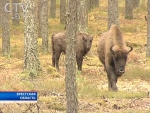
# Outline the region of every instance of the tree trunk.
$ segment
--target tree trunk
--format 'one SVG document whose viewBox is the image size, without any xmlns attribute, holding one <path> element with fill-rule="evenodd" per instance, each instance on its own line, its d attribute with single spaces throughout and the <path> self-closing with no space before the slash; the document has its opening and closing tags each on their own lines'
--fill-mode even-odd
<svg viewBox="0 0 150 113">
<path fill-rule="evenodd" d="M 12 0 L 12 21 L 13 25 L 19 25 L 20 24 L 20 20 L 19 9 L 19 5 L 15 3 L 20 3 L 20 0 Z"/>
<path fill-rule="evenodd" d="M 99 7 L 99 0 L 94 0 L 94 8 Z"/>
<path fill-rule="evenodd" d="M 40 17 L 41 21 L 40 19 L 41 23 L 41 29 L 42 43 L 42 48 L 44 52 L 48 52 L 48 0 L 41 0 L 41 4 L 42 2 L 41 7 L 41 11 L 40 15 L 41 13 Z"/>
<path fill-rule="evenodd" d="M 51 0 L 50 7 L 50 17 L 52 18 L 56 18 L 56 0 Z"/>
<path fill-rule="evenodd" d="M 115 25 L 119 26 L 119 19 L 118 6 L 118 0 L 108 0 L 108 30 L 112 24 L 116 24 Z"/>
<path fill-rule="evenodd" d="M 5 11 L 5 7 L 4 7 L 7 2 L 8 4 L 9 0 L 3 0 L 2 3 L 2 16 L 1 14 L 2 18 L 1 16 L 2 20 L 2 52 L 4 56 L 9 56 L 10 54 L 10 33 L 9 18 L 9 12 L 7 12 Z"/>
<path fill-rule="evenodd" d="M 24 70 L 28 72 L 29 72 L 30 75 L 34 75 L 34 76 L 38 74 L 37 72 L 41 69 L 40 67 L 40 63 L 38 57 L 37 44 L 37 40 L 38 36 L 37 31 L 36 14 L 35 11 L 36 13 L 35 1 L 33 0 L 24 0 L 24 3 L 29 5 L 28 6 L 28 7 L 25 13 L 25 20 L 24 25 L 25 25 L 24 29 L 25 41 L 24 47 L 25 45 L 24 60 Z"/>
<path fill-rule="evenodd" d="M 148 0 L 147 5 L 147 13 L 148 11 L 147 20 L 147 49 L 146 56 L 149 57 L 150 57 L 150 0 Z"/>
<path fill-rule="evenodd" d="M 66 0 L 60 0 L 60 23 L 62 24 L 66 24 L 66 16 L 65 18 L 66 12 Z"/>
<path fill-rule="evenodd" d="M 95 8 L 98 7 L 99 7 L 99 0 L 87 0 L 88 6 L 88 11 L 90 11 Z"/>
<path fill-rule="evenodd" d="M 2 6 L 3 2 L 0 2 L 0 27 L 2 24 Z"/>
<path fill-rule="evenodd" d="M 66 84 L 66 91 L 67 107 L 67 113 L 77 113 L 78 111 L 78 103 L 77 96 L 76 79 L 76 39 L 77 23 L 77 0 L 68 0 L 68 4 L 67 17 L 67 39 L 66 56 L 66 76 L 65 80 Z"/>
<path fill-rule="evenodd" d="M 38 0 L 38 15 L 37 13 L 38 17 L 37 15 L 38 19 L 38 37 L 42 38 L 40 37 L 42 37 L 41 30 L 42 26 L 41 28 L 42 24 L 42 20 L 41 22 L 42 18 L 41 16 L 42 8 L 42 4 L 41 0 Z"/>
<path fill-rule="evenodd" d="M 133 19 L 133 9 L 137 8 L 139 4 L 139 0 L 125 0 L 125 19 Z"/>
<path fill-rule="evenodd" d="M 133 1 L 129 0 L 125 0 L 125 19 L 133 19 L 133 10 L 132 3 L 131 2 Z"/>
<path fill-rule="evenodd" d="M 133 8 L 134 9 L 138 7 L 139 5 L 139 0 L 132 0 Z"/>
<path fill-rule="evenodd" d="M 87 33 L 88 23 L 88 11 L 87 7 L 88 3 L 87 5 L 87 0 L 80 0 L 79 2 L 78 0 L 77 9 L 77 27 L 78 31 L 85 33 Z"/>
</svg>

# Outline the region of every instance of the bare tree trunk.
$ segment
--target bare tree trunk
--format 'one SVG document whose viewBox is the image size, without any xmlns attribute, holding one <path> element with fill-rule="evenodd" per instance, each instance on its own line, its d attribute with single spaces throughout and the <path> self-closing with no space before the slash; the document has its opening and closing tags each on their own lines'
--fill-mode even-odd
<svg viewBox="0 0 150 113">
<path fill-rule="evenodd" d="M 134 9 L 138 7 L 139 5 L 139 1 L 141 0 L 132 0 L 133 8 Z"/>
<path fill-rule="evenodd" d="M 94 8 L 99 7 L 99 0 L 93 0 L 94 2 Z"/>
<path fill-rule="evenodd" d="M 88 7 L 87 1 L 89 0 L 80 0 L 79 2 L 78 0 L 77 9 L 77 25 L 78 29 L 77 27 L 78 31 L 82 32 L 87 33 L 88 25 L 88 10 L 87 5 Z"/>
<path fill-rule="evenodd" d="M 67 38 L 66 42 L 67 40 L 66 55 L 66 76 L 65 80 L 66 84 L 66 91 L 67 107 L 67 111 L 65 112 L 70 113 L 77 113 L 78 111 L 78 103 L 77 96 L 76 79 L 76 39 L 77 23 L 77 0 L 68 0 L 68 4 L 67 17 Z"/>
<path fill-rule="evenodd" d="M 147 13 L 148 11 L 147 20 L 147 49 L 146 56 L 149 57 L 150 57 L 150 0 L 148 0 L 147 5 Z"/>
<path fill-rule="evenodd" d="M 133 19 L 133 12 L 132 3 L 131 2 L 133 1 L 129 0 L 125 0 L 125 19 Z"/>
<path fill-rule="evenodd" d="M 48 52 L 48 0 L 41 0 L 41 4 L 42 2 L 41 7 L 41 11 L 40 15 L 41 23 L 41 28 L 42 42 L 42 48 L 44 52 Z"/>
<path fill-rule="evenodd" d="M 10 33 L 9 18 L 9 13 L 5 10 L 5 6 L 7 2 L 8 4 L 9 0 L 3 0 L 2 3 L 2 16 L 1 14 L 2 18 L 1 16 L 2 20 L 2 52 L 4 56 L 9 56 L 10 54 Z"/>
<path fill-rule="evenodd" d="M 0 27 L 2 23 L 2 6 L 3 2 L 0 2 Z"/>
<path fill-rule="evenodd" d="M 134 10 L 137 6 L 138 8 L 139 2 L 139 0 L 125 0 L 125 19 L 133 19 L 133 8 Z"/>
<path fill-rule="evenodd" d="M 88 7 L 88 11 L 90 11 L 95 8 L 98 7 L 99 7 L 99 0 L 87 0 Z"/>
<path fill-rule="evenodd" d="M 38 57 L 37 44 L 37 40 L 38 36 L 37 31 L 36 14 L 35 11 L 36 13 L 35 1 L 33 0 L 24 0 L 24 3 L 29 5 L 28 6 L 28 7 L 25 13 L 25 21 L 24 23 L 25 27 L 24 34 L 25 38 L 25 42 L 24 46 L 25 44 L 24 60 L 24 70 L 28 72 L 29 72 L 30 75 L 34 75 L 34 76 L 38 74 L 38 72 L 41 68 L 40 67 L 40 63 Z"/>
<path fill-rule="evenodd" d="M 66 12 L 66 0 L 60 0 L 60 23 L 62 24 L 66 24 L 66 16 L 65 18 Z"/>
<path fill-rule="evenodd" d="M 108 0 L 108 30 L 112 24 L 114 24 L 118 26 L 119 26 L 119 18 L 118 5 L 118 0 Z"/>
<path fill-rule="evenodd" d="M 20 20 L 19 9 L 19 5 L 15 3 L 20 3 L 20 0 L 12 0 L 12 21 L 13 25 L 19 25 L 20 24 Z"/>
<path fill-rule="evenodd" d="M 50 17 L 52 18 L 56 18 L 56 0 L 51 0 L 50 7 Z"/>
<path fill-rule="evenodd" d="M 42 9 L 42 4 L 41 0 L 38 0 L 38 15 L 37 13 L 38 17 L 38 37 L 42 38 L 40 37 L 42 37 L 41 30 L 42 26 L 41 28 L 42 24 L 42 19 L 41 15 Z"/>
</svg>

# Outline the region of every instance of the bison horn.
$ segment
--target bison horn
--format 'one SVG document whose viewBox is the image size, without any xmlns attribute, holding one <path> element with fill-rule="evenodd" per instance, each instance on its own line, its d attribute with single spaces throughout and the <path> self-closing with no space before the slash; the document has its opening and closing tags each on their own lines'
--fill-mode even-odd
<svg viewBox="0 0 150 113">
<path fill-rule="evenodd" d="M 126 46 L 130 47 L 130 51 L 129 49 L 128 53 L 132 51 L 133 49 L 134 48 L 128 45 Z"/>
<path fill-rule="evenodd" d="M 114 54 L 113 47 L 115 44 L 113 44 L 110 48 L 110 50 L 112 53 L 113 54 Z"/>
</svg>

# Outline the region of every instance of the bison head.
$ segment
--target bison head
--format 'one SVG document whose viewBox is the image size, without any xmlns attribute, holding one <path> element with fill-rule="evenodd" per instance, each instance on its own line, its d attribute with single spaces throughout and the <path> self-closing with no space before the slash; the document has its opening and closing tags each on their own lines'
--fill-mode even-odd
<svg viewBox="0 0 150 113">
<path fill-rule="evenodd" d="M 89 51 L 91 47 L 93 38 L 93 36 L 87 35 L 86 35 L 82 37 L 85 49 L 87 50 L 85 51 Z"/>
<path fill-rule="evenodd" d="M 117 75 L 120 76 L 125 72 L 125 68 L 127 57 L 129 52 L 131 52 L 133 48 L 129 46 L 127 47 L 131 49 L 127 50 L 122 47 L 121 49 L 121 47 L 115 50 L 114 48 L 113 48 L 115 44 L 113 44 L 110 48 L 111 54 L 112 52 L 113 59 L 115 70 Z"/>
</svg>

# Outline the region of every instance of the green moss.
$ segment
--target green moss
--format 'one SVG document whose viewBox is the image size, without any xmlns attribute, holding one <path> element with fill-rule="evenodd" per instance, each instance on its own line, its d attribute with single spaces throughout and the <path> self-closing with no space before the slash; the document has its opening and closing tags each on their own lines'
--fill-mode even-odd
<svg viewBox="0 0 150 113">
<path fill-rule="evenodd" d="M 50 65 L 47 69 L 47 73 L 51 75 L 53 77 L 60 77 L 60 75 L 57 71 L 56 68 L 55 68 L 51 66 Z"/>
</svg>

